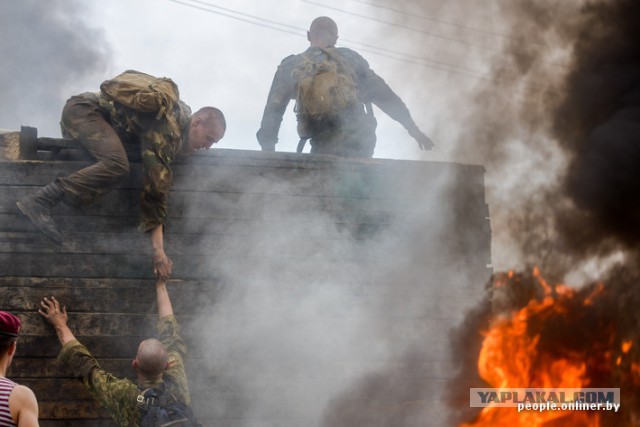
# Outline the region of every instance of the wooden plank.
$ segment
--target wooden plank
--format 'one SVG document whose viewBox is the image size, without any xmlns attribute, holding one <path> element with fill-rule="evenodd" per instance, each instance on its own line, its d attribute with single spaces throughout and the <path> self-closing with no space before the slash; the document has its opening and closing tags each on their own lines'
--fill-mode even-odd
<svg viewBox="0 0 640 427">
<path fill-rule="evenodd" d="M 69 318 L 69 326 L 75 335 L 84 336 L 118 337 L 125 336 L 156 336 L 156 326 L 158 319 L 157 314 L 153 313 L 148 309 L 142 314 L 120 311 L 113 311 L 105 313 L 96 312 L 92 313 L 75 312 L 73 304 L 76 301 L 69 299 L 62 299 L 57 297 L 67 307 Z M 20 312 L 20 317 L 24 324 L 21 331 L 22 336 L 44 336 L 53 334 L 53 328 L 36 312 Z M 180 326 L 181 334 L 185 336 L 195 336 L 200 334 L 198 327 L 202 315 L 194 315 L 191 310 L 186 313 L 176 313 Z M 200 304 L 210 306 L 206 295 L 201 295 Z"/>
<path fill-rule="evenodd" d="M 414 203 L 400 203 L 394 199 L 375 199 L 332 197 L 321 197 L 310 195 L 279 195 L 220 192 L 176 192 L 170 193 L 169 212 L 172 217 L 182 217 L 250 219 L 270 219 L 277 220 L 285 216 L 308 216 L 312 213 L 319 212 L 337 216 L 352 215 L 359 220 L 368 215 L 372 217 L 370 221 L 374 221 L 381 215 L 400 215 L 435 212 L 431 206 L 421 206 Z M 138 190 L 119 190 L 108 193 L 98 202 L 75 209 L 59 203 L 53 210 L 54 214 L 63 213 L 70 215 L 101 215 L 130 217 L 138 214 L 140 201 Z M 39 187 L 13 186 L 1 186 L 0 191 L 0 199 L 13 202 L 8 205 L 3 203 L 0 207 L 0 213 L 17 213 L 15 202 L 28 195 L 37 191 Z M 474 212 L 470 202 L 464 212 Z"/>
<path fill-rule="evenodd" d="M 155 314 L 157 310 L 155 305 L 156 301 L 155 290 L 152 282 L 145 287 L 125 288 L 119 286 L 96 288 L 77 288 L 55 284 L 47 286 L 0 286 L 3 297 L 3 309 L 17 313 L 24 311 L 36 311 L 42 298 L 54 296 L 76 312 L 85 313 L 107 313 L 115 307 L 125 313 Z M 201 306 L 193 307 L 193 301 L 201 300 L 211 303 L 215 302 L 217 295 L 217 289 L 212 285 L 210 290 L 187 282 L 174 282 L 170 287 L 169 293 L 175 296 L 172 302 L 175 313 L 184 313 L 200 314 L 208 312 L 207 308 Z"/>
<path fill-rule="evenodd" d="M 32 379 L 22 378 L 19 383 L 28 387 L 38 396 L 46 396 L 47 401 L 70 401 L 93 400 L 91 394 L 87 391 L 82 382 L 74 378 L 54 378 Z M 55 395 L 50 393 L 51 390 L 60 390 L 61 392 Z"/>
<path fill-rule="evenodd" d="M 4 265 L 3 276 L 41 276 L 44 270 L 47 277 L 122 278 L 151 278 L 151 272 L 149 255 L 110 254 L 108 263 L 104 263 L 105 257 L 99 254 L 53 253 L 26 253 L 20 254 L 0 253 L 0 265 Z M 209 254 L 199 256 L 174 254 L 169 250 L 169 255 L 174 263 L 172 277 L 187 280 L 202 280 L 220 281 L 223 272 L 216 266 L 225 264 L 227 269 L 238 270 L 237 274 L 251 275 L 252 266 L 264 262 L 264 254 L 257 257 L 243 257 L 239 258 L 215 257 Z M 363 271 L 361 263 L 344 260 L 334 263 L 327 262 L 317 263 L 312 259 L 297 256 L 284 259 L 274 259 L 270 261 L 274 269 L 278 268 L 285 277 L 290 272 L 296 278 L 296 272 L 313 271 L 320 278 L 335 278 L 336 283 L 372 283 L 375 271 Z M 446 266 L 440 264 L 440 260 L 425 258 L 422 263 L 422 269 L 432 268 L 433 273 L 439 270 L 446 270 Z M 291 269 L 290 265 L 297 265 L 296 269 Z M 225 276 L 227 282 L 232 278 Z"/>
<path fill-rule="evenodd" d="M 28 255 L 35 251 L 45 254 L 56 253 L 115 255 L 131 255 L 150 256 L 151 248 L 148 236 L 137 232 L 124 234 L 86 233 L 63 233 L 63 245 L 51 244 L 46 237 L 37 232 L 25 233 L 0 233 L 0 253 L 8 253 Z M 271 240 L 256 238 L 262 234 L 251 236 L 234 236 L 226 239 L 221 246 L 221 236 L 205 234 L 167 234 L 164 239 L 165 249 L 170 256 L 174 254 L 199 256 L 205 254 L 215 259 L 241 259 L 245 258 L 258 259 L 262 257 L 277 245 Z M 385 259 L 386 255 L 385 250 L 376 250 L 375 246 L 364 246 L 348 236 L 341 239 L 328 240 L 321 237 L 305 237 L 301 235 L 297 238 L 289 238 L 278 247 L 279 256 L 301 260 L 311 257 L 317 257 L 321 252 L 323 262 L 363 261 L 378 258 Z"/>
<path fill-rule="evenodd" d="M 76 380 L 56 358 L 28 357 L 14 358 L 7 375 L 22 384 L 22 378 L 34 380 L 56 378 L 64 378 Z M 135 373 L 131 365 L 132 360 L 135 355 L 135 349 L 133 349 L 134 353 L 126 358 L 102 358 L 98 360 L 102 367 L 113 374 L 118 377 L 134 379 Z M 193 372 L 192 378 L 200 376 L 195 374 L 206 372 L 213 365 L 218 363 L 208 359 L 200 359 L 190 356 L 185 363 L 189 374 Z"/>
<path fill-rule="evenodd" d="M 345 233 L 340 231 L 341 227 L 356 226 L 364 229 L 376 229 L 388 223 L 390 219 L 388 215 L 362 215 L 347 217 L 347 214 L 336 215 L 335 227 L 313 227 L 318 218 L 306 217 L 293 218 L 287 217 L 271 220 L 263 218 L 248 219 L 232 218 L 216 218 L 178 217 L 170 215 L 164 234 L 211 234 L 219 236 L 227 235 L 252 236 L 274 228 L 287 229 L 292 237 L 324 236 L 328 239 L 334 239 L 345 238 Z M 137 230 L 138 216 L 94 216 L 66 215 L 57 211 L 53 214 L 61 232 L 66 233 L 85 233 L 89 232 L 142 234 Z M 36 229 L 26 217 L 16 213 L 0 213 L 0 232 L 32 232 Z M 372 217 L 377 217 L 380 222 L 373 222 Z M 355 240 L 358 236 L 349 236 Z"/>
<path fill-rule="evenodd" d="M 46 277 L 91 277 L 95 278 L 106 277 L 139 278 L 147 278 L 151 277 L 150 261 L 149 256 L 135 255 L 112 255 L 106 264 L 104 256 L 93 254 L 71 254 L 55 252 L 51 253 L 33 253 L 20 254 L 0 253 L 0 265 L 3 265 L 3 275 L 10 276 L 41 276 L 43 271 L 47 272 Z M 199 269 L 200 277 L 205 276 L 205 271 Z M 178 267 L 178 278 L 182 272 L 182 267 Z M 57 248 L 56 244 L 50 244 Z"/>
<path fill-rule="evenodd" d="M 384 163 L 373 169 L 370 165 L 358 165 L 346 164 L 351 167 L 340 167 L 335 164 L 313 169 L 309 163 L 300 163 L 299 167 L 270 167 L 266 164 L 258 167 L 251 164 L 228 164 L 225 158 L 219 158 L 217 162 L 212 162 L 212 158 L 198 158 L 174 164 L 174 191 L 206 191 L 256 193 L 269 194 L 372 198 L 413 199 L 417 192 L 423 192 L 433 187 L 445 177 L 449 177 L 458 190 L 468 191 L 482 188 L 483 169 L 434 163 L 421 164 L 420 169 L 404 163 L 388 167 Z M 86 162 L 24 162 L 20 163 L 4 163 L 0 169 L 0 180 L 8 185 L 42 186 L 59 176 L 67 175 L 90 164 Z M 139 163 L 132 163 L 130 177 L 119 187 L 124 189 L 141 188 L 141 171 Z"/>
<path fill-rule="evenodd" d="M 25 357 L 15 357 L 8 372 L 8 377 L 12 378 L 21 384 L 24 378 L 39 380 L 51 378 L 66 378 L 76 380 L 55 357 L 46 358 L 42 357 Z M 132 357 L 127 358 L 117 359 L 112 358 L 104 359 L 100 359 L 99 362 L 102 367 L 120 377 L 126 377 L 132 375 L 132 369 L 131 365 Z"/>
<path fill-rule="evenodd" d="M 54 278 L 48 277 L 30 277 L 0 276 L 0 288 L 5 287 L 33 287 L 36 289 L 56 289 L 63 290 L 67 292 L 73 292 L 77 291 L 79 295 L 88 294 L 92 294 L 94 289 L 105 290 L 115 290 L 119 292 L 123 292 L 143 290 L 153 293 L 155 279 L 151 278 L 138 279 L 118 278 L 93 278 L 73 277 L 75 278 L 63 277 Z M 179 279 L 171 279 L 169 283 L 169 294 L 176 292 L 180 293 L 187 292 L 217 292 L 223 287 L 220 283 L 209 281 L 187 281 Z M 93 306 L 88 306 L 87 311 L 94 310 Z"/>
<path fill-rule="evenodd" d="M 41 419 L 48 420 L 54 419 L 77 420 L 83 420 L 85 426 L 89 425 L 93 426 L 93 420 L 98 419 L 111 420 L 108 414 L 94 399 L 64 401 L 56 400 L 54 401 L 39 399 L 39 415 Z M 113 421 L 107 425 L 114 426 Z"/>
<path fill-rule="evenodd" d="M 99 359 L 114 358 L 132 358 L 135 354 L 137 348 L 141 340 L 148 338 L 148 335 L 140 336 L 119 336 L 116 338 L 112 337 L 94 336 L 86 336 L 76 335 L 76 338 L 88 347 L 94 356 Z M 52 358 L 57 356 L 61 347 L 57 338 L 53 335 L 24 335 L 20 337 L 19 343 L 16 353 L 16 358 L 25 357 L 33 357 Z"/>
<path fill-rule="evenodd" d="M 70 419 L 42 419 L 42 416 L 39 421 L 40 427 L 85 427 L 89 426 L 94 427 L 117 427 L 115 423 L 110 419 L 97 419 L 85 418 L 76 420 Z"/>
</svg>

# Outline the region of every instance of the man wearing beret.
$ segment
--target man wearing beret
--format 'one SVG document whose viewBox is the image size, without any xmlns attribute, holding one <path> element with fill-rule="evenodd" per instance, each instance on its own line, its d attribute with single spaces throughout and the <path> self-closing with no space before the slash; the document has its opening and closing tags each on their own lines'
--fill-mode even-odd
<svg viewBox="0 0 640 427">
<path fill-rule="evenodd" d="M 38 404 L 35 396 L 32 390 L 25 386 L 17 384 L 6 377 L 7 370 L 11 363 L 15 354 L 17 345 L 17 338 L 20 330 L 21 322 L 17 317 L 10 313 L 4 311 L 0 311 L 0 426 L 38 427 Z"/>
</svg>

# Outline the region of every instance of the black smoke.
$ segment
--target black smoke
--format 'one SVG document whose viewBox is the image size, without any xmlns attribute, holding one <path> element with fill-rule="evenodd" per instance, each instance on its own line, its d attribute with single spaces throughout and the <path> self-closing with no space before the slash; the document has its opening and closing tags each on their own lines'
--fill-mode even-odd
<svg viewBox="0 0 640 427">
<path fill-rule="evenodd" d="M 560 79 L 546 68 L 542 75 L 536 66 L 547 59 L 549 48 L 534 51 L 530 61 L 523 61 L 516 44 L 509 49 L 510 69 L 502 64 L 495 69 L 500 72 L 513 71 L 517 63 L 522 82 L 534 77 L 546 76 L 553 86 L 545 90 L 532 92 L 526 102 L 518 103 L 518 121 L 511 124 L 514 129 L 526 124 L 533 136 L 526 144 L 533 151 L 540 142 L 553 145 L 563 157 L 557 180 L 543 187 L 533 187 L 523 183 L 528 190 L 522 198 L 516 195 L 505 225 L 520 243 L 522 252 L 528 254 L 528 265 L 537 264 L 555 280 L 560 280 L 568 273 L 591 260 L 597 261 L 616 253 L 623 255 L 596 279 L 579 287 L 579 296 L 596 295 L 590 305 L 566 306 L 563 316 L 533 318 L 529 322 L 531 335 L 540 335 L 538 350 L 562 357 L 583 353 L 587 367 L 587 375 L 593 387 L 621 387 L 623 406 L 630 409 L 623 414 L 604 414 L 603 425 L 619 426 L 636 425 L 637 415 L 634 411 L 639 398 L 638 379 L 630 365 L 638 362 L 640 339 L 637 332 L 640 321 L 635 305 L 640 298 L 638 252 L 640 233 L 640 87 L 640 46 L 637 42 L 640 30 L 640 3 L 629 0 L 584 2 L 576 8 L 559 6 L 553 10 L 542 8 L 535 2 L 515 2 L 507 5 L 506 12 L 513 19 L 513 34 L 557 41 L 555 49 L 568 49 L 570 56 L 566 71 Z M 516 298 L 509 289 L 499 292 L 501 300 L 494 299 L 493 311 L 485 314 L 484 323 L 494 315 L 524 308 L 528 299 Z M 460 361 L 461 375 L 451 382 L 453 399 L 467 393 L 472 382 L 469 373 L 474 371 L 471 361 Z M 511 282 L 512 289 L 533 289 L 535 279 L 526 271 Z M 509 139 L 498 138 L 492 142 L 489 152 L 494 153 L 508 147 Z M 493 158 L 494 173 L 507 173 L 511 166 Z M 461 328 L 454 341 L 472 333 L 480 328 Z M 626 340 L 633 343 L 629 354 L 620 354 L 621 343 Z M 496 127 L 512 134 L 506 123 L 498 120 Z M 481 113 L 476 120 L 491 119 L 486 113 Z M 613 355 L 619 355 L 623 358 L 618 366 Z M 469 417 L 454 417 L 454 424 Z M 550 168 L 542 168 L 542 172 L 550 174 Z M 479 93 L 478 101 L 489 92 Z M 462 348 L 454 346 L 454 353 Z"/>
<path fill-rule="evenodd" d="M 89 25 L 86 18 L 89 4 L 75 0 L 50 0 L 46 1 L 30 0 L 11 1 L 5 0 L 0 4 L 0 128 L 18 130 L 21 125 L 38 127 L 41 135 L 57 136 L 59 117 L 64 101 L 74 93 L 68 93 L 68 85 L 104 71 L 110 55 L 109 49 L 102 33 Z"/>
<path fill-rule="evenodd" d="M 581 252 L 581 246 L 593 246 L 609 240 L 613 237 L 623 243 L 626 248 L 636 250 L 640 241 L 640 133 L 640 47 L 637 42 L 640 37 L 640 3 L 632 0 L 619 0 L 612 2 L 589 3 L 582 9 L 583 25 L 576 37 L 573 69 L 567 79 L 566 96 L 560 104 L 554 117 L 554 132 L 561 146 L 570 153 L 570 162 L 565 183 L 566 192 L 575 202 L 577 209 L 586 211 L 579 223 L 565 227 L 568 242 L 578 242 L 572 248 Z M 566 225 L 570 220 L 565 213 L 560 218 Z"/>
</svg>

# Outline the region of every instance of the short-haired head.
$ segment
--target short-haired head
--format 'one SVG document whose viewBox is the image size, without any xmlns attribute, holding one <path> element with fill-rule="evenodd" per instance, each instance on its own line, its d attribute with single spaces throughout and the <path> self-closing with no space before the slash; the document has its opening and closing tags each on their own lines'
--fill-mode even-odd
<svg viewBox="0 0 640 427">
<path fill-rule="evenodd" d="M 307 33 L 309 42 L 313 46 L 322 47 L 320 48 L 334 47 L 338 38 L 338 28 L 336 22 L 332 19 L 326 16 L 322 16 L 316 18 L 313 20 Z"/>
<path fill-rule="evenodd" d="M 222 111 L 214 107 L 203 107 L 193 114 L 188 134 L 186 152 L 191 153 L 203 149 L 209 149 L 214 144 L 220 141 L 224 136 L 226 129 L 226 121 Z"/>
<path fill-rule="evenodd" d="M 139 345 L 136 357 L 133 363 L 134 368 L 147 380 L 154 380 L 162 377 L 162 375 L 167 366 L 168 358 L 168 354 L 165 348 L 159 340 L 154 338 L 143 340 Z"/>
</svg>

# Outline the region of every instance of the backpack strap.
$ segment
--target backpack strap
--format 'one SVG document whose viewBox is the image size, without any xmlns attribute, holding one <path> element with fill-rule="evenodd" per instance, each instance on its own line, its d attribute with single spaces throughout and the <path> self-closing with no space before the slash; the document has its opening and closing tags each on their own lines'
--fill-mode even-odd
<svg viewBox="0 0 640 427">
<path fill-rule="evenodd" d="M 345 62 L 344 58 L 338 53 L 335 50 L 327 48 L 318 48 L 326 55 L 336 63 L 342 70 L 350 75 L 355 83 L 357 84 L 357 77 L 355 72 L 352 66 Z"/>
<path fill-rule="evenodd" d="M 146 389 L 141 391 L 141 392 L 136 398 L 136 400 L 138 404 L 138 406 L 145 408 L 148 406 L 155 404 L 155 400 L 156 400 L 154 396 L 147 396 L 147 393 L 153 388 L 148 388 Z"/>
</svg>

